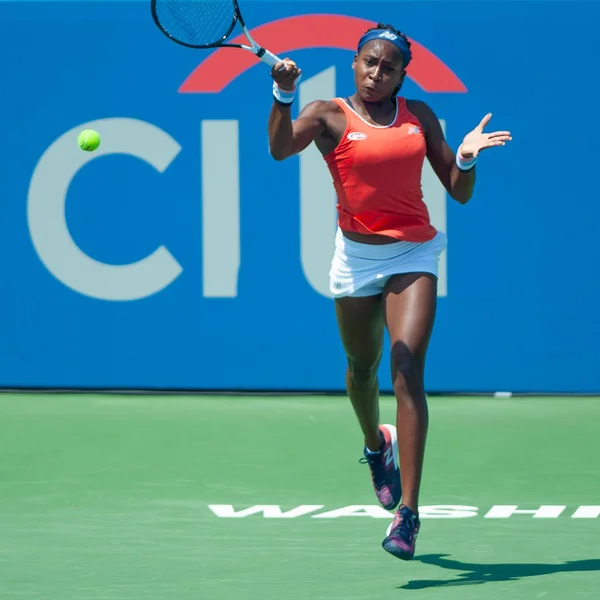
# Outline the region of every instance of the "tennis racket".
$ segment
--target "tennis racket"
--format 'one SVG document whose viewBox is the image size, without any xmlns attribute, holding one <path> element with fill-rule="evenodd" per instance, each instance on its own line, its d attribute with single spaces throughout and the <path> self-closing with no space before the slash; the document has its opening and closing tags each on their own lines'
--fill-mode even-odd
<svg viewBox="0 0 600 600">
<path fill-rule="evenodd" d="M 251 52 L 264 62 L 271 67 L 275 66 L 281 59 L 258 44 L 251 36 L 242 17 L 237 0 L 151 0 L 151 9 L 153 18 L 158 27 L 167 37 L 180 44 L 191 48 L 204 49 L 223 47 L 240 48 Z M 226 43 L 235 28 L 236 23 L 239 23 L 250 45 Z"/>
</svg>

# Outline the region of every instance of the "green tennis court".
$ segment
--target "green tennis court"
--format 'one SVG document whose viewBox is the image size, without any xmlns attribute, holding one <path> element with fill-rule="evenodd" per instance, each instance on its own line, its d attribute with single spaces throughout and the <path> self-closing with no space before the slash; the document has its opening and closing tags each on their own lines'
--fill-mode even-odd
<svg viewBox="0 0 600 600">
<path fill-rule="evenodd" d="M 377 507 L 366 466 L 360 464 L 362 441 L 348 401 L 342 397 L 246 397 L 51 395 L 0 395 L 0 599 L 97 600 L 261 599 L 344 600 L 405 598 L 571 600 L 595 597 L 600 579 L 600 402 L 598 398 L 430 398 L 431 422 L 422 499 L 423 521 L 414 562 L 397 561 L 379 547 L 391 518 Z M 386 421 L 394 421 L 394 401 L 382 399 L 382 413 Z M 513 513 L 514 509 L 536 511 L 538 515 Z"/>
</svg>

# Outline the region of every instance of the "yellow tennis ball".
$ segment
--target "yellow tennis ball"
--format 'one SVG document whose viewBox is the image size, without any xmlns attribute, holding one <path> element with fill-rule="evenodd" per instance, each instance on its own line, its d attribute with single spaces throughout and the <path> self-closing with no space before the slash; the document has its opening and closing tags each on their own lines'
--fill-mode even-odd
<svg viewBox="0 0 600 600">
<path fill-rule="evenodd" d="M 100 136 L 96 131 L 89 129 L 81 131 L 78 137 L 78 144 L 82 150 L 90 152 L 95 150 L 99 147 L 100 143 Z"/>
</svg>

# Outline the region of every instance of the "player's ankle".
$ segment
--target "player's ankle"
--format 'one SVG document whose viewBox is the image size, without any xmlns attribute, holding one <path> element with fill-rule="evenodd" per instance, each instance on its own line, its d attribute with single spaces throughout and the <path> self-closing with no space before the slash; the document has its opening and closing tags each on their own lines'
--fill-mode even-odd
<svg viewBox="0 0 600 600">
<path fill-rule="evenodd" d="M 376 435 L 365 436 L 365 445 L 368 451 L 373 452 L 371 453 L 376 453 L 380 451 L 382 447 L 384 442 L 383 438 L 381 434 L 378 430 Z"/>
<path fill-rule="evenodd" d="M 409 509 L 412 513 L 418 517 L 419 516 L 418 503 L 416 502 L 402 502 L 402 503 L 398 508 L 399 511 L 402 507 L 405 507 Z"/>
</svg>

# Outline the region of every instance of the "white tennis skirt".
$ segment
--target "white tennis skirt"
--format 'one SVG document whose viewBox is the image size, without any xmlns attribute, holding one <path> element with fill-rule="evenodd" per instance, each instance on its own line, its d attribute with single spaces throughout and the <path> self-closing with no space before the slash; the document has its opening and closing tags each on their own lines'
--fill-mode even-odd
<svg viewBox="0 0 600 600">
<path fill-rule="evenodd" d="M 437 276 L 439 259 L 447 244 L 447 238 L 445 233 L 438 231 L 434 238 L 426 242 L 414 242 L 402 241 L 380 245 L 360 243 L 345 237 L 338 227 L 335 240 L 335 250 L 330 271 L 330 291 L 335 299 L 347 296 L 360 297 L 381 294 L 386 283 L 393 275 L 406 273 L 423 272 Z"/>
</svg>

